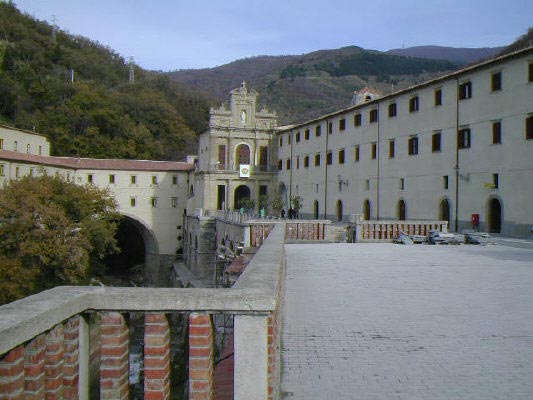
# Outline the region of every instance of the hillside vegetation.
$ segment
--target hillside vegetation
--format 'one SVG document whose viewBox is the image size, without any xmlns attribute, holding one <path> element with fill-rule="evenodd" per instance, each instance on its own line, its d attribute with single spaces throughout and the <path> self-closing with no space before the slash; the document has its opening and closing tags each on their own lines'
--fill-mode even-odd
<svg viewBox="0 0 533 400">
<path fill-rule="evenodd" d="M 11 3 L 0 2 L 0 121 L 48 135 L 51 139 L 53 154 L 67 156 L 105 157 L 153 159 L 180 159 L 187 152 L 194 151 L 196 133 L 203 131 L 206 127 L 209 105 L 206 96 L 202 96 L 171 80 L 167 76 L 149 72 L 135 66 L 135 84 L 129 84 L 129 66 L 124 59 L 107 47 L 83 37 L 70 35 L 60 30 L 56 30 L 54 39 L 52 26 L 22 13 Z M 71 74 L 73 69 L 74 81 Z"/>
<path fill-rule="evenodd" d="M 226 100 L 228 92 L 243 80 L 248 81 L 261 95 L 260 102 L 277 111 L 281 124 L 299 122 L 348 106 L 354 91 L 369 86 L 387 93 L 394 88 L 395 90 L 407 87 L 456 68 L 457 64 L 444 60 L 432 60 L 391 55 L 376 51 L 367 50 L 354 46 L 333 50 L 322 50 L 298 56 L 261 56 L 240 60 L 215 68 L 195 70 L 182 70 L 169 73 L 173 80 L 204 90 L 208 90 L 221 101 Z"/>
</svg>

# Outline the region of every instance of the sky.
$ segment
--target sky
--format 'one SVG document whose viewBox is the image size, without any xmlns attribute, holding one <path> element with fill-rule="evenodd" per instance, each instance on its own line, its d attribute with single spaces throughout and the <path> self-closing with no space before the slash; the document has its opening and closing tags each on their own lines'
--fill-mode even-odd
<svg viewBox="0 0 533 400">
<path fill-rule="evenodd" d="M 83 0 L 13 0 L 18 8 L 40 20 L 53 21 L 53 16 L 59 28 L 73 34 L 85 36 L 111 48 L 125 57 L 133 56 L 135 63 L 143 68 L 163 71 L 192 68 L 207 68 L 222 65 L 235 60 L 260 55 L 290 55 L 354 45 L 369 49 L 384 51 L 389 49 L 422 45 L 435 45 L 457 47 L 494 47 L 507 45 L 526 32 L 533 24 L 533 0 L 417 0 L 304 0 Z"/>
</svg>

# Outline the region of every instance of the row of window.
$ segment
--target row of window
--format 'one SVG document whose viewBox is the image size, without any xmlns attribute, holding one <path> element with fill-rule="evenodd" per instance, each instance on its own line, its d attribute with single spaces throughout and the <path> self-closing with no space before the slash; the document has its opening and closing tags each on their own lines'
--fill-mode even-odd
<svg viewBox="0 0 533 400">
<path fill-rule="evenodd" d="M 19 146 L 18 141 L 14 141 L 13 144 L 13 151 L 18 152 L 19 150 Z M 31 146 L 32 145 L 28 144 L 26 146 L 26 152 L 27 154 L 31 154 Z M 2 138 L 0 138 L 0 149 L 3 150 L 4 148 L 4 139 Z M 40 144 L 38 147 L 38 155 L 42 155 L 42 147 Z"/>
<path fill-rule="evenodd" d="M 473 94 L 472 81 L 466 81 L 459 84 L 458 91 L 458 99 L 463 100 L 471 98 Z M 503 86 L 502 81 L 502 71 L 491 73 L 490 82 L 491 92 L 501 91 Z M 409 99 L 409 113 L 418 112 L 420 108 L 420 97 L 417 94 Z M 434 106 L 441 106 L 443 103 L 443 96 L 441 87 L 434 90 Z M 397 103 L 393 102 L 388 105 L 388 117 L 392 118 L 397 116 Z M 369 110 L 369 122 L 374 123 L 379 121 L 378 108 Z M 362 125 L 363 121 L 362 114 L 358 113 L 354 115 L 354 127 L 358 127 Z M 338 121 L 338 128 L 340 132 L 346 130 L 346 119 L 343 118 Z M 528 65 L 528 82 L 533 82 L 533 62 Z M 333 131 L 333 125 L 330 121 L 328 124 L 328 132 L 330 135 Z M 317 126 L 315 130 L 315 136 L 320 136 L 321 132 L 321 127 Z M 309 140 L 309 129 L 305 129 L 304 134 L 305 140 Z M 296 142 L 301 142 L 301 135 L 299 131 L 296 134 Z M 284 141 L 280 135 L 280 148 Z M 290 145 L 291 139 L 290 134 L 288 138 Z"/>
<path fill-rule="evenodd" d="M 466 149 L 471 147 L 472 143 L 472 133 L 470 127 L 462 127 L 457 133 L 457 147 L 460 149 Z M 502 121 L 493 121 L 491 126 L 492 128 L 492 144 L 502 144 Z M 415 155 L 419 154 L 419 135 L 412 135 L 408 137 L 407 151 L 409 155 Z M 438 152 L 442 151 L 442 133 L 436 130 L 432 135 L 432 152 Z M 526 134 L 526 139 L 530 140 L 533 139 L 533 116 L 530 116 L 525 119 L 526 124 L 525 128 Z M 395 158 L 396 139 L 389 139 L 389 158 Z M 370 143 L 370 159 L 377 159 L 377 141 Z M 338 155 L 338 164 L 345 164 L 345 149 L 340 149 Z M 360 161 L 360 145 L 356 145 L 354 151 L 354 162 Z M 330 150 L 326 156 L 326 163 L 330 166 L 333 162 L 333 156 Z M 321 166 L 320 153 L 315 156 L 315 166 Z M 304 156 L 304 167 L 309 167 L 309 156 Z M 282 161 L 278 160 L 278 169 L 282 171 Z M 286 169 L 290 169 L 290 160 L 286 160 Z M 299 168 L 299 155 L 296 158 L 296 168 Z"/>
<path fill-rule="evenodd" d="M 151 197 L 149 203 L 152 208 L 157 208 L 159 205 L 159 198 L 157 197 Z M 171 197 L 170 200 L 170 207 L 175 208 L 177 208 L 178 204 L 178 198 L 176 197 Z M 136 207 L 138 203 L 136 197 L 130 197 L 130 207 Z"/>
<path fill-rule="evenodd" d="M 117 178 L 115 174 L 109 174 L 108 179 L 108 183 L 111 184 L 116 184 L 117 182 Z M 137 175 L 130 175 L 130 184 L 134 185 L 138 183 L 138 179 Z M 159 179 L 157 175 L 152 175 L 151 180 L 151 184 L 154 185 L 158 185 L 159 183 Z M 87 183 L 94 183 L 94 174 L 87 174 Z M 174 185 L 178 185 L 178 176 L 174 175 L 173 177 L 172 175 L 172 184 Z"/>
</svg>

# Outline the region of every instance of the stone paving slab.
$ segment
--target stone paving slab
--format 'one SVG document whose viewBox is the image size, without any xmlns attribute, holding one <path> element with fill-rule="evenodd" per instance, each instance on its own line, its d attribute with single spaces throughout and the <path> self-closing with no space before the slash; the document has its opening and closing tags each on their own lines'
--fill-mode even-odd
<svg viewBox="0 0 533 400">
<path fill-rule="evenodd" d="M 533 251 L 499 246 L 404 246 L 389 244 L 286 244 L 286 281 L 283 311 L 282 352 L 283 363 L 282 390 L 284 399 L 480 399 L 533 399 Z"/>
</svg>

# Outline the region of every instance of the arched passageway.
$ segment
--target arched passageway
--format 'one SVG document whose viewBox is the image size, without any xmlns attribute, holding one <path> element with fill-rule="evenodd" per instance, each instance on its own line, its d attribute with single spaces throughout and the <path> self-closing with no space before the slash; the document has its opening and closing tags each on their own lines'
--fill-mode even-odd
<svg viewBox="0 0 533 400">
<path fill-rule="evenodd" d="M 318 219 L 319 217 L 319 202 L 316 200 L 315 199 L 313 209 L 314 219 Z"/>
<path fill-rule="evenodd" d="M 500 233 L 502 225 L 502 206 L 500 200 L 496 198 L 491 198 L 488 202 L 488 229 L 490 233 Z"/>
<path fill-rule="evenodd" d="M 336 206 L 336 217 L 338 222 L 342 221 L 343 215 L 343 204 L 341 200 L 338 200 Z"/>
<path fill-rule="evenodd" d="M 133 217 L 122 214 L 115 236 L 120 252 L 115 254 L 109 255 L 102 260 L 102 264 L 105 265 L 107 274 L 125 279 L 131 279 L 139 275 L 146 281 L 151 283 L 155 283 L 156 275 L 159 268 L 159 251 L 157 241 L 153 232 L 140 221 Z"/>
<path fill-rule="evenodd" d="M 403 199 L 398 202 L 398 220 L 403 221 L 407 220 L 406 219 L 406 204 L 404 200 Z"/>
<path fill-rule="evenodd" d="M 451 208 L 450 203 L 448 199 L 443 199 L 440 204 L 440 211 L 439 216 L 440 220 L 447 221 L 448 223 L 448 228 L 452 227 L 451 226 Z"/>
<path fill-rule="evenodd" d="M 370 220 L 371 218 L 371 205 L 369 200 L 368 199 L 364 201 L 363 210 L 364 220 Z"/>
<path fill-rule="evenodd" d="M 235 209 L 239 209 L 242 207 L 246 208 L 249 204 L 248 202 L 250 199 L 250 189 L 245 185 L 240 185 L 235 189 L 234 196 L 234 207 Z"/>
</svg>

